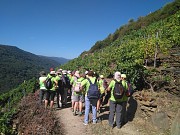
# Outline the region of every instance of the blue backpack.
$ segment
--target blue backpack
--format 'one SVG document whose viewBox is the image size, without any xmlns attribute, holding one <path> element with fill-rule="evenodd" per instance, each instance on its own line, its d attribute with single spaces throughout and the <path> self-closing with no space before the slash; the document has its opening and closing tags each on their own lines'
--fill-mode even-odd
<svg viewBox="0 0 180 135">
<path fill-rule="evenodd" d="M 87 93 L 87 97 L 90 99 L 99 99 L 100 95 L 100 92 L 98 88 L 98 85 L 96 84 L 97 80 L 96 78 L 94 83 L 93 85 L 91 81 L 88 77 L 87 80 L 88 80 L 90 84 L 89 89 Z"/>
</svg>

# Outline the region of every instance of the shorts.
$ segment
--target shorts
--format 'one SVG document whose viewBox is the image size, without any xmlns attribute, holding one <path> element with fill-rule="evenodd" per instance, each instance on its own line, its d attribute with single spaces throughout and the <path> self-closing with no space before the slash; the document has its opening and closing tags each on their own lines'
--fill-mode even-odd
<svg viewBox="0 0 180 135">
<path fill-rule="evenodd" d="M 101 93 L 103 94 L 100 94 L 100 99 L 104 99 L 103 98 L 105 95 L 105 93 Z"/>
<path fill-rule="evenodd" d="M 84 103 L 84 95 L 72 95 L 72 101 L 76 102 L 80 102 Z"/>
<path fill-rule="evenodd" d="M 56 91 L 48 90 L 46 92 L 46 100 L 54 101 L 54 98 L 56 94 Z"/>
</svg>

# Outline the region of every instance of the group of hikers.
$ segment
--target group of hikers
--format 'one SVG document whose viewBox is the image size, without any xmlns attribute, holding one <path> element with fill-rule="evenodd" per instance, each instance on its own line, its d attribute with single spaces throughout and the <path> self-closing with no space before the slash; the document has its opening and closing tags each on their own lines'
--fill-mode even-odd
<svg viewBox="0 0 180 135">
<path fill-rule="evenodd" d="M 80 116 L 84 115 L 84 120 L 83 124 L 88 126 L 89 122 L 89 113 L 92 112 L 92 123 L 95 124 L 97 123 L 97 113 L 101 113 L 101 107 L 108 103 L 109 105 L 109 126 L 113 128 L 115 124 L 119 130 L 126 121 L 126 108 L 128 97 L 131 93 L 130 94 L 128 83 L 126 80 L 126 74 L 121 74 L 120 72 L 116 71 L 112 80 L 108 83 L 105 79 L 103 75 L 97 76 L 94 71 L 89 70 L 84 73 L 80 73 L 77 69 L 77 71 L 70 71 L 59 69 L 56 72 L 52 67 L 47 75 L 44 71 L 40 72 L 39 85 L 40 85 L 39 104 L 42 104 L 44 100 L 45 108 L 46 110 L 49 104 L 51 110 L 53 107 L 55 98 L 57 102 L 57 108 L 63 108 L 67 106 L 69 96 L 71 100 L 71 109 L 74 116 L 78 115 Z M 114 115 L 115 117 L 115 123 L 114 120 Z"/>
</svg>

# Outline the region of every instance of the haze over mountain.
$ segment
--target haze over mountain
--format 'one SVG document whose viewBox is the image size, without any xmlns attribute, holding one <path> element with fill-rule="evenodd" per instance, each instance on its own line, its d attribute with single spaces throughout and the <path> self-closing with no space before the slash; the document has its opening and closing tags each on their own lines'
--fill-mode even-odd
<svg viewBox="0 0 180 135">
<path fill-rule="evenodd" d="M 43 56 L 39 55 L 40 57 L 44 57 L 55 61 L 59 63 L 60 64 L 65 64 L 66 63 L 70 60 L 72 59 L 68 59 L 61 57 L 57 57 Z"/>
</svg>

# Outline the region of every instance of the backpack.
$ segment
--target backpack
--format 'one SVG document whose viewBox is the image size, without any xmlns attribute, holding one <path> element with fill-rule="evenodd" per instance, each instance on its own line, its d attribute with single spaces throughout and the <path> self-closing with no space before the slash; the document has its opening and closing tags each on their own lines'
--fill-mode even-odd
<svg viewBox="0 0 180 135">
<path fill-rule="evenodd" d="M 97 79 L 96 78 L 94 83 L 93 85 L 91 81 L 88 77 L 87 80 L 88 80 L 90 84 L 89 89 L 87 93 L 87 97 L 90 99 L 99 99 L 100 95 L 100 90 L 99 92 L 98 85 L 96 83 Z"/>
<path fill-rule="evenodd" d="M 80 92 L 80 90 L 81 82 L 76 82 L 76 84 L 74 88 L 75 93 L 76 92 Z"/>
<path fill-rule="evenodd" d="M 64 86 L 64 85 L 62 77 L 60 77 L 60 79 L 58 81 L 58 86 L 60 89 L 65 87 Z"/>
<path fill-rule="evenodd" d="M 124 96 L 124 92 L 125 90 L 122 84 L 122 81 L 118 82 L 115 78 L 114 80 L 115 82 L 115 86 L 113 91 L 113 95 L 115 99 L 120 99 Z"/>
<path fill-rule="evenodd" d="M 127 85 L 128 87 L 125 94 L 126 94 L 127 97 L 133 96 L 132 95 L 134 91 L 132 86 L 131 83 L 127 82 Z"/>
<path fill-rule="evenodd" d="M 65 83 L 64 85 L 66 89 L 67 87 L 69 90 L 70 86 L 70 80 L 68 76 L 66 74 L 64 77 Z"/>
<path fill-rule="evenodd" d="M 46 79 L 44 84 L 45 84 L 46 89 L 50 90 L 48 89 L 52 89 L 53 85 L 53 82 L 51 81 L 51 77 Z"/>
</svg>

